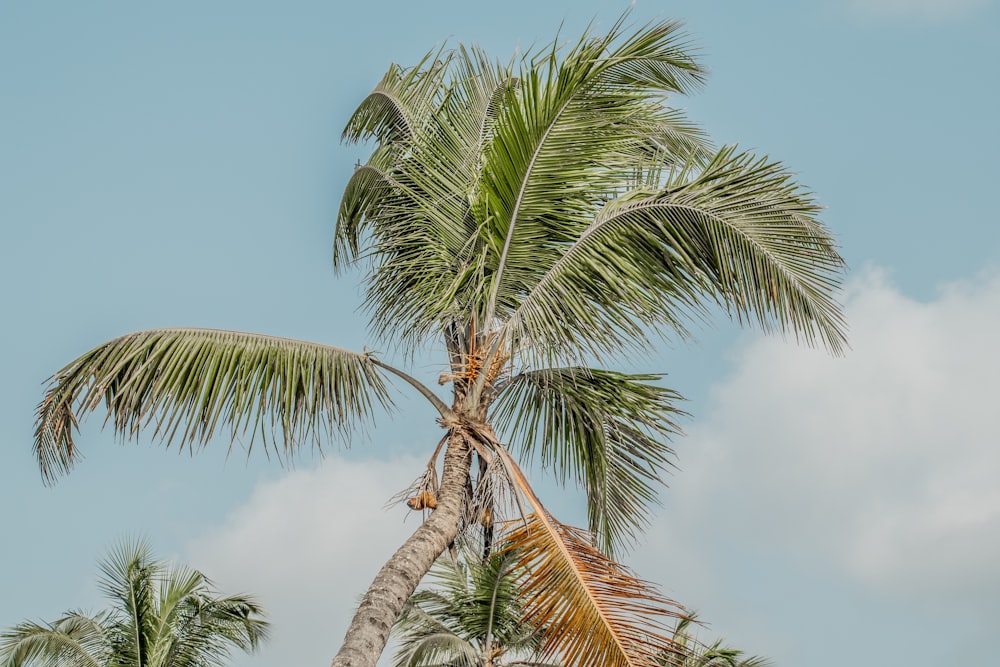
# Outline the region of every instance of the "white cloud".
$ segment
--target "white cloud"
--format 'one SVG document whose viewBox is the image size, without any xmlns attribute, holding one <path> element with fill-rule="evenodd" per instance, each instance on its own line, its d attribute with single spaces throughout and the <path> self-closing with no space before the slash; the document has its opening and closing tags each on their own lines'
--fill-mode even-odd
<svg viewBox="0 0 1000 667">
<path fill-rule="evenodd" d="M 383 509 L 388 499 L 404 488 L 421 472 L 423 463 L 411 458 L 383 462 L 346 460 L 331 456 L 316 470 L 290 472 L 279 480 L 258 485 L 248 502 L 209 535 L 190 544 L 186 560 L 212 576 L 220 589 L 227 592 L 244 591 L 258 596 L 269 613 L 274 634 L 257 657 L 233 656 L 236 665 L 300 664 L 305 665 L 328 665 L 339 646 L 356 603 L 383 563 L 417 526 L 418 515 L 412 514 L 404 524 L 405 508 Z"/>
<path fill-rule="evenodd" d="M 857 15 L 866 17 L 891 19 L 898 18 L 913 18 L 928 21 L 953 19 L 965 17 L 988 5 L 988 0 L 851 0 L 850 5 L 852 11 Z"/>
<path fill-rule="evenodd" d="M 769 550 L 839 570 L 851 580 L 897 600 L 951 605 L 971 611 L 990 607 L 1000 591 L 1000 495 L 1000 444 L 996 405 L 1000 375 L 1000 274 L 945 286 L 933 301 L 920 303 L 900 294 L 879 272 L 871 271 L 854 280 L 845 300 L 853 350 L 841 360 L 772 339 L 756 339 L 739 353 L 733 375 L 715 388 L 712 403 L 680 444 L 682 472 L 674 477 L 666 514 L 652 530 L 650 550 L 688 550 L 679 562 L 706 583 L 716 575 L 708 563 L 721 538 L 749 549 Z"/>
</svg>

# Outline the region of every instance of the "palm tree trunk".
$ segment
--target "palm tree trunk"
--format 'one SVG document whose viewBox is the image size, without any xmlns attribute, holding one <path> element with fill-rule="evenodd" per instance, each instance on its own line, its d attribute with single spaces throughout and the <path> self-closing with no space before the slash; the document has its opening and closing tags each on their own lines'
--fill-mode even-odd
<svg viewBox="0 0 1000 667">
<path fill-rule="evenodd" d="M 343 644 L 330 667 L 374 667 L 386 644 L 390 630 L 405 602 L 414 591 L 435 560 L 454 540 L 458 533 L 466 483 L 470 475 L 471 451 L 467 434 L 460 428 L 451 432 L 445 453 L 441 485 L 436 508 L 381 569 L 363 598 L 346 634 Z"/>
</svg>

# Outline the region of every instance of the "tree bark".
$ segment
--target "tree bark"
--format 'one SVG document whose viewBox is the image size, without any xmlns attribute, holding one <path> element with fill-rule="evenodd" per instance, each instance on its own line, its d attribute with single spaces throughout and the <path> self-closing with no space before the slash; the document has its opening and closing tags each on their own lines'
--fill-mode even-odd
<svg viewBox="0 0 1000 667">
<path fill-rule="evenodd" d="M 363 598 L 346 634 L 343 644 L 330 667 L 374 667 L 387 642 L 390 629 L 406 602 L 435 560 L 455 539 L 459 529 L 466 482 L 470 478 L 471 450 L 466 432 L 459 428 L 451 433 L 445 453 L 441 484 L 437 501 L 437 507 L 380 570 Z"/>
</svg>

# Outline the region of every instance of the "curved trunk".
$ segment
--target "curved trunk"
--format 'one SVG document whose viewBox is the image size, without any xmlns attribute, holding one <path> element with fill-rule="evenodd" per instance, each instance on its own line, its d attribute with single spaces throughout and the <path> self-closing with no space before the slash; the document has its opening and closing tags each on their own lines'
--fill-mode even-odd
<svg viewBox="0 0 1000 667">
<path fill-rule="evenodd" d="M 469 478 L 471 459 L 468 435 L 457 428 L 451 435 L 445 452 L 442 479 L 437 501 L 437 507 L 380 570 L 363 598 L 346 634 L 343 644 L 330 667 L 374 667 L 388 640 L 389 631 L 407 600 L 436 559 L 453 541 L 458 533 L 466 483 Z"/>
</svg>

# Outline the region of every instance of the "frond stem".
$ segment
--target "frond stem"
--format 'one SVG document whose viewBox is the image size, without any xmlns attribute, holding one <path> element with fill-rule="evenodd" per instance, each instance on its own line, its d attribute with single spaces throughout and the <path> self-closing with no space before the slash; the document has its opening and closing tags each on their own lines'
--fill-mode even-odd
<svg viewBox="0 0 1000 667">
<path fill-rule="evenodd" d="M 430 389 L 425 385 L 413 377 L 403 371 L 381 361 L 369 353 L 368 359 L 372 364 L 381 368 L 401 378 L 413 387 L 431 403 L 443 419 L 450 422 L 457 419 L 455 412 L 439 397 Z"/>
</svg>

